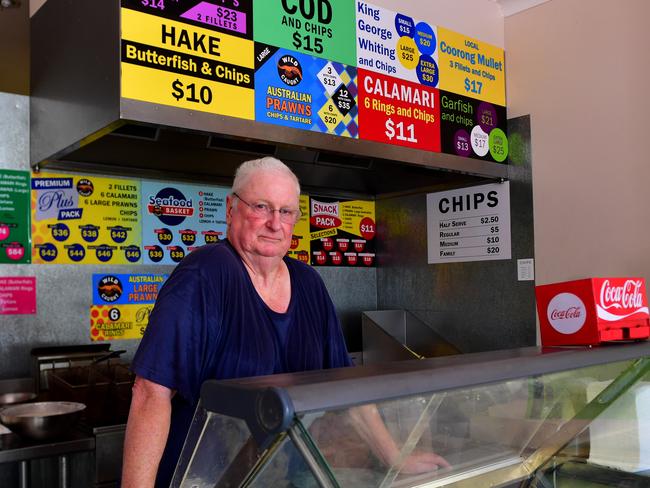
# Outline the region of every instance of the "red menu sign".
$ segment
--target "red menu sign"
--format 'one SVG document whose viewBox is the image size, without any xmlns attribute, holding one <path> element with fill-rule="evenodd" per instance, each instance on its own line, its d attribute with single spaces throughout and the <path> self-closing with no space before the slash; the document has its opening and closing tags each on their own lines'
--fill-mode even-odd
<svg viewBox="0 0 650 488">
<path fill-rule="evenodd" d="M 434 88 L 376 73 L 358 69 L 359 137 L 363 139 L 416 148 L 429 151 L 441 152 L 440 134 L 440 120 L 439 91 Z"/>
<path fill-rule="evenodd" d="M 27 314 L 36 314 L 36 282 L 35 277 L 0 277 L 0 315 Z"/>
</svg>

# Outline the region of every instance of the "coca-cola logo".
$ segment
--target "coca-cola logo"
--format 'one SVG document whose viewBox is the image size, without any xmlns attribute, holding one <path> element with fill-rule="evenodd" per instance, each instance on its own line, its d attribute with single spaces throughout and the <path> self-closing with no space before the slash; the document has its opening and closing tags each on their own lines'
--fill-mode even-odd
<svg viewBox="0 0 650 488">
<path fill-rule="evenodd" d="M 605 280 L 601 286 L 600 295 L 600 304 L 604 309 L 615 308 L 626 308 L 630 309 L 642 307 L 643 302 L 643 297 L 640 291 L 642 284 L 640 280 L 628 280 L 621 286 L 612 286 L 609 280 Z"/>
<path fill-rule="evenodd" d="M 586 320 L 586 308 L 582 300 L 573 293 L 560 293 L 551 299 L 547 308 L 547 317 L 550 324 L 557 332 L 564 334 L 573 334 L 581 329 Z"/>
<path fill-rule="evenodd" d="M 638 313 L 648 315 L 648 308 L 644 303 L 644 284 L 642 280 L 634 279 L 619 280 L 613 283 L 606 279 L 601 286 L 597 308 L 598 317 L 603 320 L 610 321 L 616 321 L 628 318 Z"/>
</svg>

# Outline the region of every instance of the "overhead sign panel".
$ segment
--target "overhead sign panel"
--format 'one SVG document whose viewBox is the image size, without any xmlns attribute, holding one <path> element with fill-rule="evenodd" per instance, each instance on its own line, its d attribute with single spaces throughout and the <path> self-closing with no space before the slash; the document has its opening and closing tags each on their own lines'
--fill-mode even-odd
<svg viewBox="0 0 650 488">
<path fill-rule="evenodd" d="M 351 0 L 265 0 L 255 2 L 254 31 L 256 41 L 343 63 L 347 65 L 356 66 L 355 51 L 355 3 Z"/>
<path fill-rule="evenodd" d="M 121 97 L 211 113 L 249 119 L 254 119 L 254 91 L 253 42 L 242 37 L 213 30 L 209 24 L 195 19 L 207 19 L 204 14 L 189 10 L 178 21 L 122 7 L 121 78 Z M 231 26 L 236 30 L 244 28 L 244 23 Z M 201 4 L 194 8 L 201 11 L 209 6 Z M 196 20 L 190 24 L 187 20 L 188 15 Z"/>
<path fill-rule="evenodd" d="M 356 1 L 357 67 L 433 87 L 437 87 L 439 79 L 437 43 L 437 27 L 425 21 L 415 19 L 407 15 L 399 13 L 361 1 Z"/>
<path fill-rule="evenodd" d="M 505 62 L 503 49 L 438 26 L 439 44 L 439 51 L 438 56 L 440 68 L 440 89 L 505 106 Z"/>
</svg>

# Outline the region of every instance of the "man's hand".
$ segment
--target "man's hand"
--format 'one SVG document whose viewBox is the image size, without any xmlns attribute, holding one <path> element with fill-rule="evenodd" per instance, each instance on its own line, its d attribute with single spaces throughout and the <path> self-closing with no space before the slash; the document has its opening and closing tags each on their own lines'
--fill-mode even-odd
<svg viewBox="0 0 650 488">
<path fill-rule="evenodd" d="M 378 458 L 387 466 L 399 464 L 400 472 L 406 474 L 417 474 L 434 471 L 440 468 L 449 468 L 450 464 L 442 457 L 432 452 L 415 451 L 400 463 L 400 450 L 387 429 L 375 405 L 370 404 L 356 407 L 350 409 L 350 417 L 352 421 L 352 425 Z"/>
<path fill-rule="evenodd" d="M 404 460 L 400 468 L 400 473 L 407 474 L 419 474 L 434 471 L 441 468 L 449 468 L 452 466 L 441 456 L 432 452 L 423 452 L 414 452 Z"/>
</svg>

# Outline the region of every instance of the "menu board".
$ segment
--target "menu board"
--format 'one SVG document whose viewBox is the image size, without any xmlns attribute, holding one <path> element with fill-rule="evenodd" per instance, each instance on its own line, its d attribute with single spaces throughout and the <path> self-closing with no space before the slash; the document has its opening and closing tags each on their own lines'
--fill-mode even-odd
<svg viewBox="0 0 650 488">
<path fill-rule="evenodd" d="M 255 2 L 254 29 L 256 41 L 354 66 L 356 65 L 355 52 L 355 30 L 353 22 L 355 5 L 351 0 L 259 0 Z"/>
<path fill-rule="evenodd" d="M 31 277 L 21 276 L 0 276 L 0 315 L 36 314 L 36 278 L 32 276 Z"/>
<path fill-rule="evenodd" d="M 367 70 L 432 87 L 437 87 L 439 79 L 436 26 L 421 20 L 361 1 L 356 0 L 356 7 L 357 66 Z"/>
<path fill-rule="evenodd" d="M 436 25 L 434 19 L 424 19 L 359 0 L 221 0 L 214 2 L 195 0 L 121 0 L 121 37 L 122 97 L 295 128 L 502 163 L 507 160 L 509 146 L 506 131 L 505 90 L 505 61 L 503 49 Z"/>
<path fill-rule="evenodd" d="M 25 171 L 7 170 L 0 170 L 0 263 L 31 263 L 30 218 L 30 198 L 29 173 Z"/>
<path fill-rule="evenodd" d="M 225 188 L 143 180 L 142 185 L 142 206 L 143 210 L 142 227 L 143 235 L 142 239 L 145 264 L 177 264 L 191 251 L 202 245 L 217 242 L 225 238 L 226 226 L 226 197 L 229 191 Z"/>
<path fill-rule="evenodd" d="M 255 102 L 256 120 L 284 126 L 334 134 L 353 138 L 358 136 L 357 116 L 358 112 L 357 101 L 356 68 L 308 55 L 267 45 L 256 43 Z"/>
<path fill-rule="evenodd" d="M 508 141 L 505 133 L 506 125 L 506 108 L 498 105 L 447 92 L 440 91 L 441 130 L 442 152 L 498 162 L 503 162 L 508 157 Z"/>
<path fill-rule="evenodd" d="M 33 263 L 72 264 L 126 264 L 139 263 L 141 259 L 140 194 L 140 184 L 138 180 L 107 178 L 73 175 L 40 173 L 32 176 L 31 185 Z"/>
<path fill-rule="evenodd" d="M 498 183 L 427 194 L 427 222 L 428 264 L 511 259 L 510 201 L 509 182 Z"/>
<path fill-rule="evenodd" d="M 290 248 L 286 255 L 302 262 L 309 264 L 310 258 L 310 234 L 309 211 L 309 196 L 305 195 L 300 195 L 299 207 L 302 215 L 294 227 Z"/>
<path fill-rule="evenodd" d="M 374 201 L 348 200 L 344 201 L 319 197 L 310 197 L 311 264 L 321 266 L 348 266 L 359 267 L 375 265 L 375 237 L 376 233 L 375 206 Z"/>
<path fill-rule="evenodd" d="M 121 43 L 121 97 L 193 110 L 250 119 L 254 119 L 254 92 L 253 47 L 251 26 L 252 8 L 251 0 L 224 0 L 218 5 L 202 1 L 188 1 L 122 0 L 121 19 L 122 38 Z"/>
<path fill-rule="evenodd" d="M 381 142 L 439 152 L 441 147 L 440 138 L 440 114 L 438 89 L 359 69 L 359 120 L 360 138 Z"/>
<path fill-rule="evenodd" d="M 439 37 L 440 89 L 500 105 L 505 107 L 505 68 L 504 51 L 500 48 L 457 33 L 439 26 L 438 31 Z"/>
<path fill-rule="evenodd" d="M 168 274 L 93 274 L 92 281 L 92 288 L 93 300 L 90 309 L 90 338 L 94 341 L 124 339 L 141 339 L 148 324 L 149 316 L 161 287 L 167 278 Z"/>
</svg>

